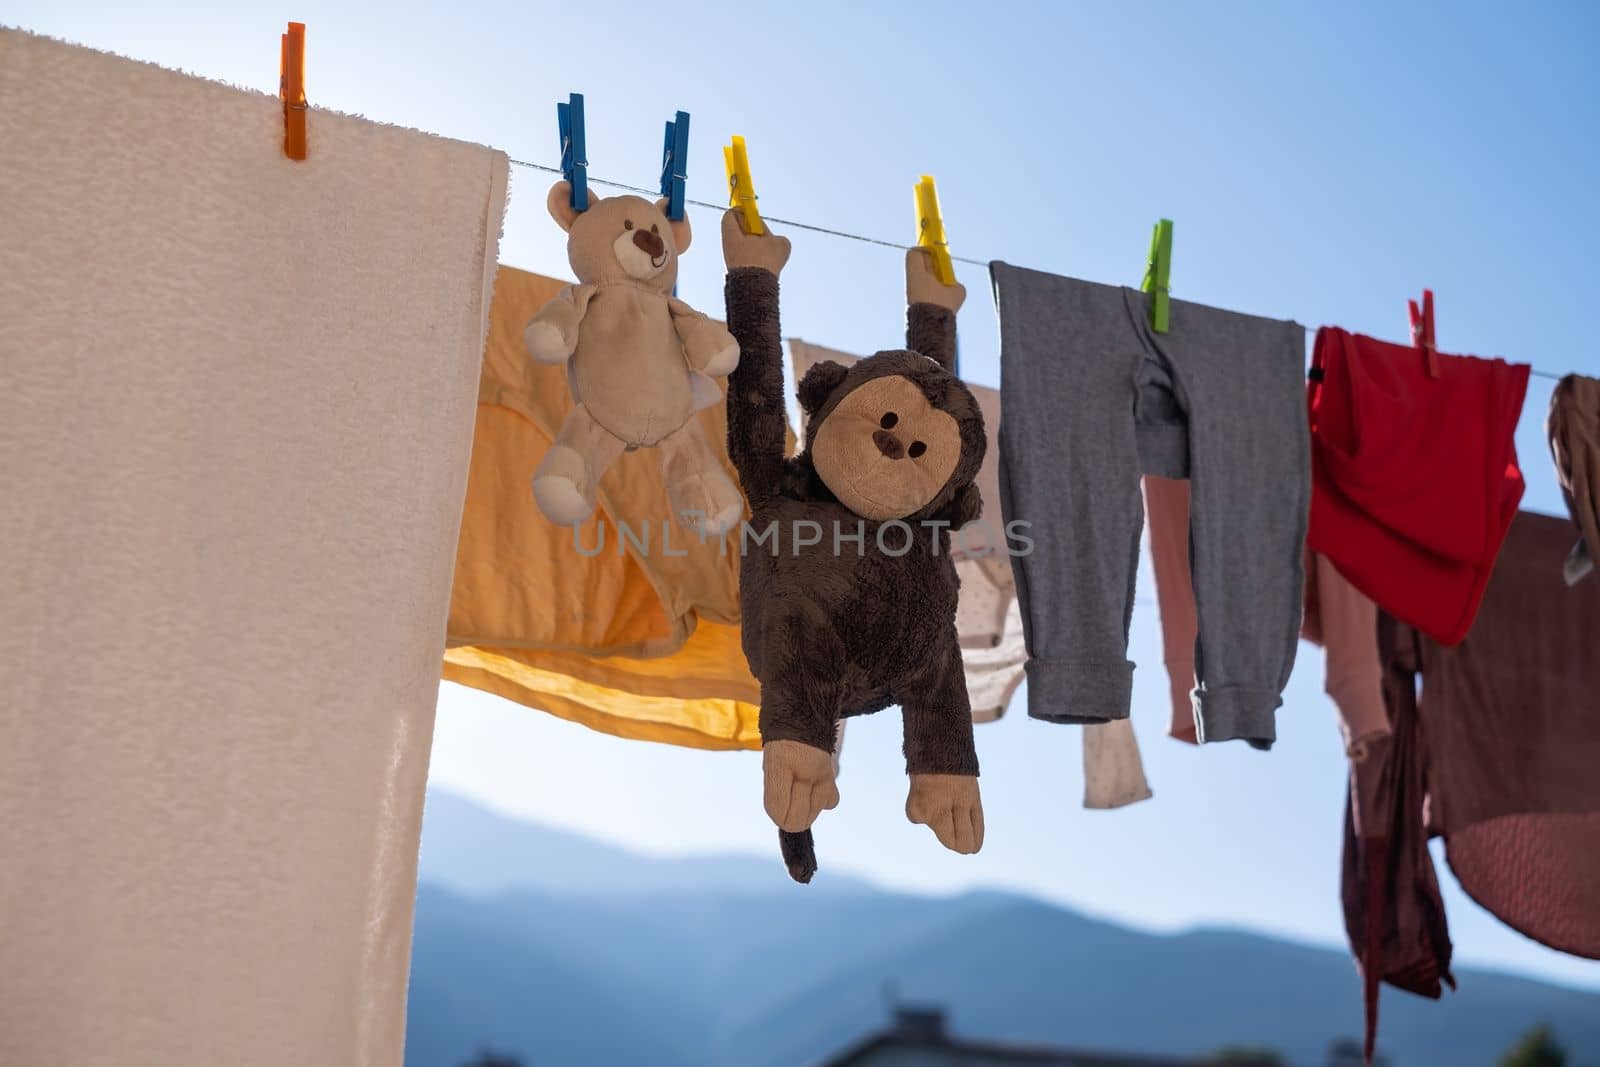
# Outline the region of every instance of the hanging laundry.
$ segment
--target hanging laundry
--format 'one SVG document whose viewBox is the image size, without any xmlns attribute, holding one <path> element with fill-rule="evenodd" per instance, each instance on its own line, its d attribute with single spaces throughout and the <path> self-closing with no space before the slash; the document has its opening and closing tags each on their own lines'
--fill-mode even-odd
<svg viewBox="0 0 1600 1067">
<path fill-rule="evenodd" d="M 1370 1061 L 1376 1045 L 1380 982 L 1435 1000 L 1442 996 L 1442 986 L 1456 987 L 1450 969 L 1452 950 L 1442 897 L 1428 846 L 1428 835 L 1423 819 L 1427 784 L 1425 773 L 1427 759 L 1416 696 L 1417 634 L 1409 625 L 1380 614 L 1375 640 L 1384 670 L 1383 691 L 1392 734 L 1374 740 L 1364 761 L 1352 762 L 1345 817 L 1341 872 L 1341 896 L 1347 935 L 1362 978 L 1366 1057 Z"/>
<path fill-rule="evenodd" d="M 0 177 L 6 223 L 0 246 L 0 590 L 0 917 L 0 1064 L 337 1064 L 390 1067 L 401 1061 L 419 839 L 451 572 L 471 442 L 474 397 L 506 192 L 507 156 L 495 150 L 313 108 L 304 113 L 306 159 L 286 158 L 284 108 L 278 99 L 13 30 L 0 29 Z M 276 33 L 255 42 L 266 67 L 280 50 Z"/>
<path fill-rule="evenodd" d="M 1548 439 L 1558 478 L 1570 515 L 1579 532 L 1579 539 L 1564 561 L 1563 572 L 1568 585 L 1575 584 L 1593 570 L 1600 555 L 1600 380 L 1569 373 L 1561 379 L 1553 392 L 1546 425 Z"/>
<path fill-rule="evenodd" d="M 1198 628 L 1190 560 L 1189 481 L 1147 473 L 1142 480 L 1149 551 L 1162 635 L 1163 663 L 1168 676 L 1171 711 L 1169 735 L 1181 741 L 1198 743 L 1193 698 L 1195 683 L 1194 651 Z"/>
<path fill-rule="evenodd" d="M 1306 578 L 1301 636 L 1325 649 L 1324 689 L 1335 705 L 1347 755 L 1354 759 L 1363 759 L 1370 743 L 1390 731 L 1381 688 L 1382 671 L 1374 639 L 1377 611 L 1375 604 L 1346 580 L 1327 558 L 1306 549 L 1304 564 Z M 1164 658 L 1169 677 L 1172 702 L 1171 737 L 1194 743 L 1197 737 L 1189 692 L 1195 679 L 1194 653 L 1197 624 L 1188 562 L 1189 482 L 1147 475 L 1144 484 L 1151 556 L 1161 622 Z"/>
<path fill-rule="evenodd" d="M 1572 526 L 1565 520 L 1523 511 L 1515 518 L 1471 634 L 1455 648 L 1423 640 L 1421 718 L 1427 745 L 1430 831 L 1445 837 L 1448 862 L 1468 894 L 1515 929 L 1553 948 L 1600 959 L 1600 749 L 1600 716 L 1595 713 L 1600 688 L 1600 582 L 1567 588 L 1557 575 L 1570 543 Z"/>
<path fill-rule="evenodd" d="M 982 519 L 949 537 L 949 551 L 955 560 L 960 589 L 957 610 L 957 628 L 974 723 L 1000 719 L 1024 674 L 1025 652 L 1010 560 L 1006 553 L 998 486 L 998 450 L 993 439 L 1000 422 L 1000 391 L 971 384 L 967 385 L 983 413 L 990 443 L 976 482 L 983 501 Z M 788 344 L 795 381 L 800 381 L 816 364 L 831 361 L 846 367 L 854 365 L 861 357 L 790 338 Z"/>
<path fill-rule="evenodd" d="M 1201 741 L 1241 738 L 1264 749 L 1275 739 L 1274 716 L 1293 663 L 1301 617 L 1302 555 L 1309 490 L 1309 461 L 1302 392 L 1304 338 L 1298 325 L 1171 300 L 1168 333 L 1155 334 L 1148 323 L 1148 296 L 1133 290 L 1063 278 L 995 262 L 992 269 L 1002 333 L 1001 488 L 1007 520 L 1027 521 L 1035 548 L 1014 561 L 1028 647 L 1029 715 L 1049 721 L 1092 724 L 1129 716 L 1132 664 L 1125 658 L 1139 551 L 1141 471 L 1199 482 L 1192 528 L 1200 644 L 1194 700 Z"/>
<path fill-rule="evenodd" d="M 1142 758 L 1130 719 L 1120 719 L 1102 723 L 1086 724 L 1083 730 L 1082 755 L 1084 778 L 1084 796 L 1082 806 L 1087 809 L 1108 810 L 1127 806 L 1152 797 L 1153 793 L 1144 772 Z"/>
<path fill-rule="evenodd" d="M 1373 1024 L 1376 979 L 1431 996 L 1448 976 L 1449 948 L 1425 838 L 1443 835 L 1447 862 L 1468 895 L 1512 928 L 1554 949 L 1600 959 L 1600 776 L 1600 720 L 1594 713 L 1594 694 L 1600 690 L 1600 662 L 1594 654 L 1600 627 L 1600 584 L 1566 587 L 1558 577 L 1559 564 L 1570 544 L 1571 526 L 1564 520 L 1522 511 L 1515 517 L 1470 634 L 1456 646 L 1443 645 L 1388 617 L 1378 632 L 1394 740 L 1374 744 L 1374 756 L 1354 767 L 1351 818 L 1356 831 L 1346 837 L 1343 892 L 1351 943 L 1368 977 L 1369 1035 Z M 1363 927 L 1358 916 L 1383 908 L 1386 919 L 1377 931 Z"/>
<path fill-rule="evenodd" d="M 709 749 L 758 749 L 759 688 L 739 648 L 738 544 L 686 532 L 672 519 L 658 459 L 648 450 L 622 454 L 597 484 L 598 512 L 576 528 L 556 527 L 540 513 L 528 483 L 571 409 L 561 368 L 528 359 L 521 334 L 531 314 L 565 288 L 563 282 L 502 266 L 497 275 L 479 389 L 476 431 L 450 609 L 443 677 L 617 736 Z M 705 439 L 720 442 L 726 437 L 726 410 L 720 403 L 697 414 Z M 723 450 L 718 461 L 733 475 Z"/>
<path fill-rule="evenodd" d="M 982 561 L 967 560 L 956 563 L 958 578 L 962 584 L 957 609 L 958 638 L 962 640 L 961 655 L 975 724 L 993 722 L 1003 717 L 1017 688 L 1024 678 L 1026 657 L 1020 609 L 1013 584 L 986 586 L 983 579 L 993 577 L 994 571 Z M 988 627 L 993 611 L 983 603 L 992 593 L 994 598 L 1006 602 L 1005 615 L 998 636 Z M 976 608 L 964 611 L 963 604 L 971 605 L 976 600 Z"/>
<path fill-rule="evenodd" d="M 1513 438 L 1528 379 L 1528 365 L 1437 354 L 1438 377 L 1431 376 L 1421 351 L 1324 326 L 1317 332 L 1308 394 L 1314 462 L 1309 544 L 1381 607 L 1447 645 L 1467 635 L 1498 552 L 1524 489 Z"/>
</svg>

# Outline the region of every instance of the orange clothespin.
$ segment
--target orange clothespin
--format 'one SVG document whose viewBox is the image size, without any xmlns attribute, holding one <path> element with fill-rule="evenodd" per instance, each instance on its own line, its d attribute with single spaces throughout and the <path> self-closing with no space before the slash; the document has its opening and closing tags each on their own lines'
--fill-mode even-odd
<svg viewBox="0 0 1600 1067">
<path fill-rule="evenodd" d="M 1439 378 L 1434 313 L 1434 297 L 1431 289 L 1423 289 L 1421 307 L 1416 300 L 1408 300 L 1408 308 L 1411 332 L 1414 346 L 1423 353 L 1428 375 L 1433 378 Z"/>
<path fill-rule="evenodd" d="M 308 108 L 304 87 L 304 46 L 305 24 L 296 22 L 289 22 L 280 42 L 280 97 L 283 103 L 285 129 L 284 151 L 287 158 L 304 161 L 307 157 L 306 113 Z"/>
</svg>

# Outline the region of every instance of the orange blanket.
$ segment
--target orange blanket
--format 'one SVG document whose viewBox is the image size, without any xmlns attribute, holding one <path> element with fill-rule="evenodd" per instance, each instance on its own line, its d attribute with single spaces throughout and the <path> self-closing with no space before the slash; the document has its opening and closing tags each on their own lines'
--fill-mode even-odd
<svg viewBox="0 0 1600 1067">
<path fill-rule="evenodd" d="M 529 480 L 571 406 L 563 368 L 535 364 L 525 353 L 521 332 L 530 317 L 567 283 L 501 265 L 496 278 L 479 393 L 474 444 L 453 586 L 443 677 L 620 737 L 711 749 L 760 748 L 757 724 L 759 689 L 746 664 L 739 641 L 737 530 L 725 542 L 701 540 L 671 522 L 657 458 L 646 450 L 624 455 L 601 480 L 596 515 L 576 530 L 555 526 L 537 510 Z M 720 403 L 698 414 L 712 442 L 726 442 L 726 409 Z"/>
</svg>

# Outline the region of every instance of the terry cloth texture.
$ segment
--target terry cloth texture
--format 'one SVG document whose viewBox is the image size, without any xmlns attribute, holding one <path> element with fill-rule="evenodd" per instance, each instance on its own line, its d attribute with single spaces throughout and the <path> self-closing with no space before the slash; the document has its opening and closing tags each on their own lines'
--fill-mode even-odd
<svg viewBox="0 0 1600 1067">
<path fill-rule="evenodd" d="M 948 539 L 960 584 L 956 621 L 973 722 L 992 722 L 1002 717 L 1024 675 L 1025 652 L 1020 611 L 1016 604 L 1014 578 L 1005 545 L 998 486 L 998 451 L 994 436 L 1001 419 L 999 390 L 968 384 L 982 412 L 990 441 L 976 483 L 983 499 L 983 517 Z M 815 365 L 829 360 L 850 367 L 862 357 L 790 338 L 787 342 L 796 383 Z"/>
<path fill-rule="evenodd" d="M 1274 713 L 1292 666 L 1301 616 L 1302 555 L 1309 490 L 1308 448 L 1302 399 L 1304 340 L 1300 326 L 1174 300 L 1169 334 L 1157 335 L 1150 328 L 1144 293 L 1065 278 L 997 263 L 991 265 L 1002 334 L 1001 490 L 1007 521 L 1026 521 L 1035 544 L 1031 554 L 1013 559 L 1028 646 L 1029 715 L 1050 721 L 1091 724 L 1128 717 L 1133 665 L 1126 657 L 1142 522 L 1140 472 L 1193 480 L 1192 557 L 1199 629 L 1194 702 L 1198 736 L 1203 742 L 1240 738 L 1265 749 L 1275 738 Z"/>
<path fill-rule="evenodd" d="M 311 109 L 307 161 L 286 159 L 279 100 L 14 31 L 0 31 L 0 186 L 6 220 L 0 250 L 0 529 L 0 893 L 0 1064 L 401 1064 L 418 845 L 451 574 L 471 444 L 474 393 L 506 189 L 507 157 L 490 149 Z"/>
<path fill-rule="evenodd" d="M 1548 439 L 1558 479 L 1571 517 L 1579 532 L 1579 540 L 1568 555 L 1563 570 L 1568 584 L 1575 584 L 1594 569 L 1596 559 L 1600 557 L 1600 380 L 1573 374 L 1562 378 L 1553 392 L 1546 424 Z"/>
<path fill-rule="evenodd" d="M 617 736 L 706 749 L 759 749 L 759 690 L 739 645 L 737 530 L 726 541 L 696 536 L 672 521 L 658 455 L 645 449 L 623 454 L 599 482 L 597 513 L 575 529 L 557 526 L 539 512 L 529 482 L 572 406 L 562 367 L 537 363 L 526 354 L 522 330 L 533 313 L 569 283 L 502 266 L 498 272 L 478 395 L 476 431 L 451 602 L 443 677 Z M 695 415 L 727 470 L 725 405 L 717 404 Z"/>
<path fill-rule="evenodd" d="M 1467 635 L 1500 547 L 1524 490 L 1513 439 L 1530 371 L 1526 365 L 1439 354 L 1439 377 L 1430 377 L 1420 351 L 1326 326 L 1318 331 L 1307 394 L 1314 455 L 1314 485 L 1308 543 L 1383 609 L 1448 645 Z"/>
<path fill-rule="evenodd" d="M 1375 604 L 1346 580 L 1327 558 L 1306 549 L 1306 579 L 1301 636 L 1325 649 L 1325 690 L 1334 702 L 1347 754 L 1357 759 L 1372 741 L 1388 733 L 1388 719 L 1382 696 L 1382 674 L 1375 638 L 1377 611 Z M 1188 558 L 1189 482 L 1146 475 L 1144 484 L 1150 546 L 1172 702 L 1171 736 L 1192 743 L 1196 738 L 1190 695 L 1195 676 L 1193 655 L 1197 624 Z"/>
</svg>

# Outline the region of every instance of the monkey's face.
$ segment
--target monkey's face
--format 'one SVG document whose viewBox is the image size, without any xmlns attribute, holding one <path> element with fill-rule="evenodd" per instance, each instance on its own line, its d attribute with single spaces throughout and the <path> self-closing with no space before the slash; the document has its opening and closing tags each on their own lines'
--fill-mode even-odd
<svg viewBox="0 0 1600 1067">
<path fill-rule="evenodd" d="M 956 418 L 932 404 L 921 387 L 907 377 L 896 374 L 871 378 L 849 392 L 817 427 L 810 449 L 816 473 L 838 500 L 860 516 L 875 521 L 902 519 L 927 507 L 948 483 L 961 457 L 962 441 Z"/>
</svg>

